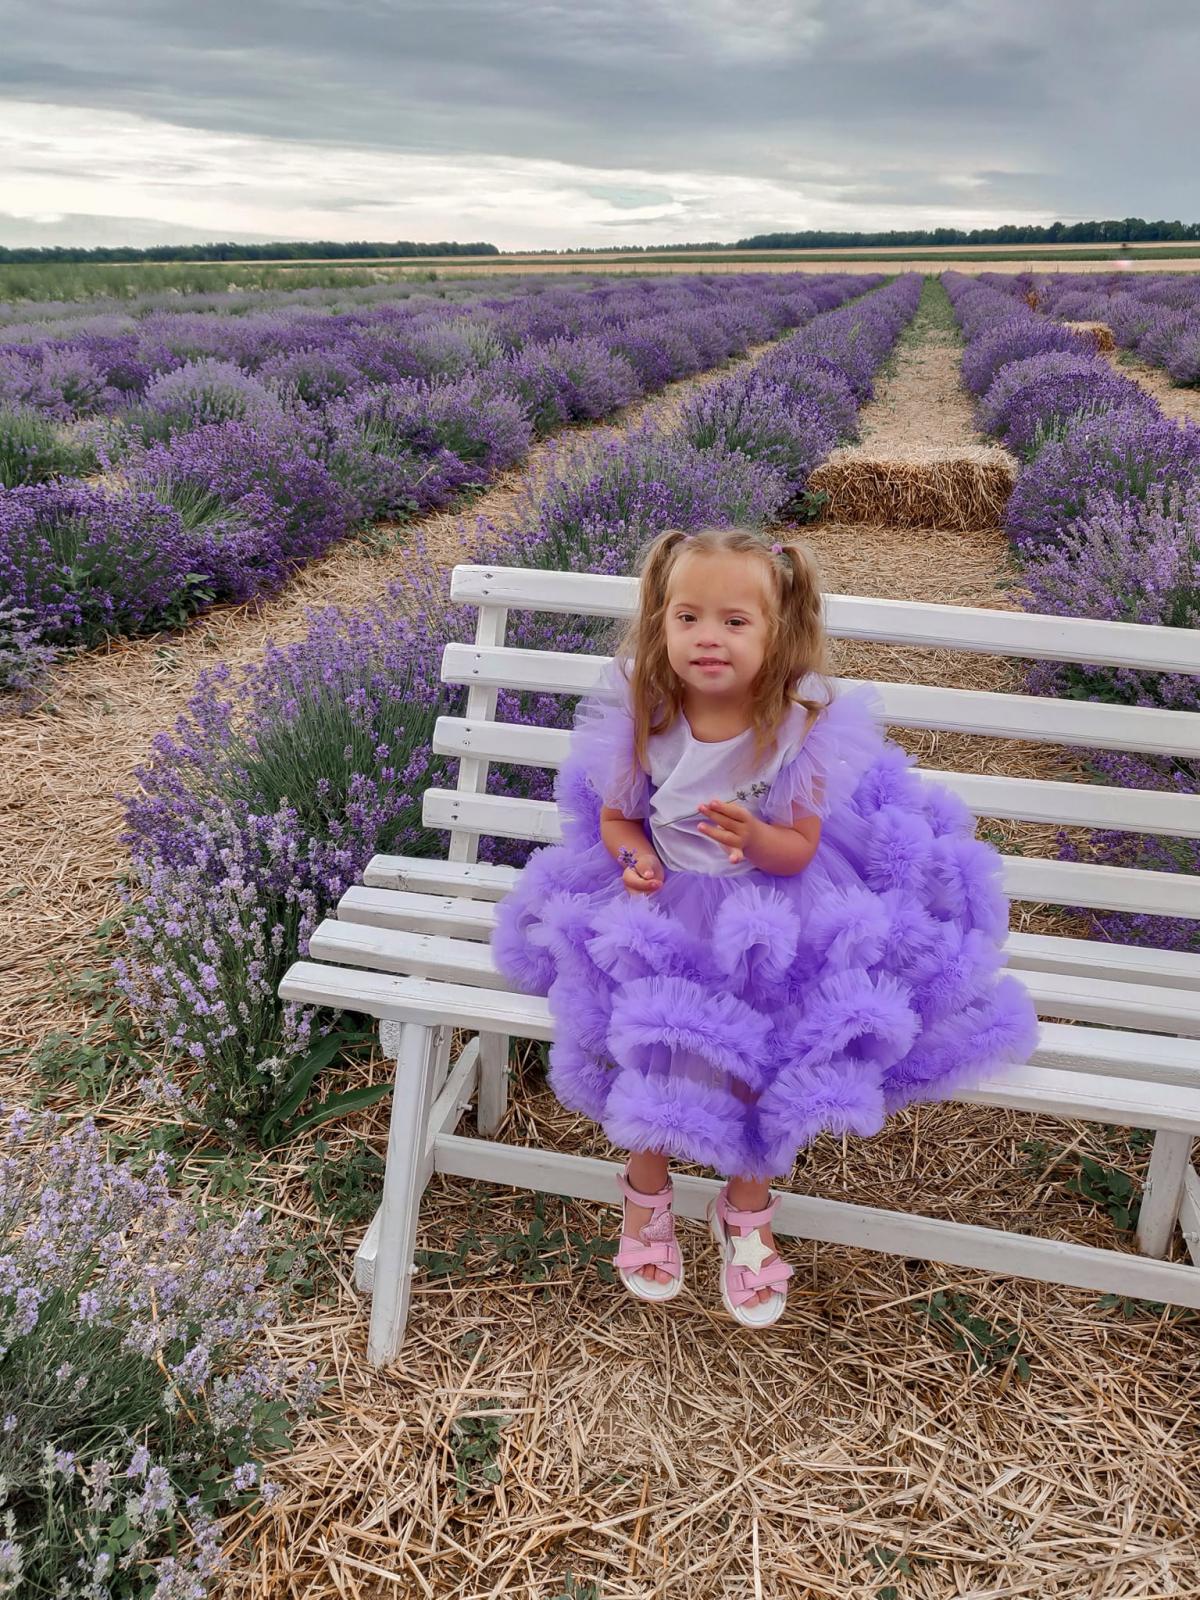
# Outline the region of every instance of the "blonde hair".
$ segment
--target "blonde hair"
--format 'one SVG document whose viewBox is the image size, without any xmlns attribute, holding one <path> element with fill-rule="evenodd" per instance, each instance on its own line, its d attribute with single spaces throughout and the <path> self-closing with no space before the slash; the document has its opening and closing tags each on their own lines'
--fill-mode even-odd
<svg viewBox="0 0 1200 1600">
<path fill-rule="evenodd" d="M 774 603 L 769 616 L 770 633 L 763 663 L 753 685 L 752 720 L 756 761 L 771 747 L 790 708 L 798 703 L 809 711 L 809 723 L 832 699 L 832 687 L 826 682 L 824 700 L 811 700 L 798 693 L 797 682 L 809 673 L 825 673 L 825 632 L 822 618 L 819 568 L 812 550 L 799 540 L 772 546 L 756 530 L 734 527 L 702 529 L 696 532 L 664 531 L 647 547 L 642 560 L 638 609 L 617 648 L 617 657 L 628 661 L 637 761 L 646 768 L 648 739 L 667 730 L 682 712 L 683 688 L 668 659 L 665 622 L 671 577 L 681 555 L 739 554 L 762 563 Z"/>
</svg>

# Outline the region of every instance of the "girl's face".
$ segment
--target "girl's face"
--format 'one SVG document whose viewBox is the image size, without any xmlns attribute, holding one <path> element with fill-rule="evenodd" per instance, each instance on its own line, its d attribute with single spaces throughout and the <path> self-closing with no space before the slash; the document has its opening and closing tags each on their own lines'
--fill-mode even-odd
<svg viewBox="0 0 1200 1600">
<path fill-rule="evenodd" d="M 685 554 L 676 561 L 670 578 L 665 619 L 666 646 L 670 665 L 685 687 L 697 693 L 739 700 L 747 696 L 762 666 L 770 639 L 772 603 L 765 564 L 751 557 L 731 553 Z"/>
</svg>

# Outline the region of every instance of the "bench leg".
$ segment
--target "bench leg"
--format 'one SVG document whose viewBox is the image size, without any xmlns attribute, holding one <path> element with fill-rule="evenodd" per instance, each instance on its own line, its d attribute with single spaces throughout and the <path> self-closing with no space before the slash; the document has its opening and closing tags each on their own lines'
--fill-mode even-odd
<svg viewBox="0 0 1200 1600">
<path fill-rule="evenodd" d="M 496 1132 L 506 1112 L 508 1100 L 508 1074 L 509 1036 L 483 1032 L 480 1036 L 479 1077 L 477 1108 L 477 1123 L 480 1134 L 490 1137 Z"/>
<path fill-rule="evenodd" d="M 383 1194 L 380 1210 L 377 1252 L 375 1262 L 367 1358 L 378 1367 L 395 1358 L 403 1339 L 411 1296 L 411 1279 L 420 1201 L 430 1170 L 425 1155 L 426 1134 L 435 1092 L 436 1068 L 445 1046 L 447 1030 L 408 1022 L 401 1027 L 397 1056 Z"/>
<path fill-rule="evenodd" d="M 1185 1179 L 1191 1160 L 1192 1137 L 1189 1133 L 1160 1130 L 1156 1134 L 1138 1221 L 1137 1243 L 1140 1253 L 1158 1258 L 1166 1256 L 1183 1201 Z"/>
</svg>

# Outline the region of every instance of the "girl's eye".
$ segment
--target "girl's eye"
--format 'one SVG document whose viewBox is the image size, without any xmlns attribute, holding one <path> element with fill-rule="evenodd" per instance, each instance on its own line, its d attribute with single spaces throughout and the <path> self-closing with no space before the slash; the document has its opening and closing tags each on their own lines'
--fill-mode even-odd
<svg viewBox="0 0 1200 1600">
<path fill-rule="evenodd" d="M 729 619 L 730 625 L 736 627 L 742 627 L 746 625 L 746 619 L 738 617 Z"/>
<path fill-rule="evenodd" d="M 681 622 L 691 622 L 695 620 L 694 614 L 685 612 L 682 612 L 678 614 L 677 620 Z"/>
</svg>

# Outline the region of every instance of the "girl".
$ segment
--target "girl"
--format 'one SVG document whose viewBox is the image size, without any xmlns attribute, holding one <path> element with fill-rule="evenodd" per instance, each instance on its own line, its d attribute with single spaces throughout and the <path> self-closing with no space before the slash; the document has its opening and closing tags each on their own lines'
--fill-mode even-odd
<svg viewBox="0 0 1200 1600">
<path fill-rule="evenodd" d="M 805 546 L 768 544 L 750 530 L 665 531 L 651 544 L 642 569 L 638 612 L 597 694 L 580 703 L 570 753 L 556 784 L 565 842 L 535 854 L 499 910 L 492 950 L 513 986 L 548 996 L 556 1026 L 549 1081 L 563 1105 L 598 1120 L 611 1142 L 632 1151 L 619 1180 L 626 1205 L 617 1266 L 624 1287 L 643 1300 L 668 1301 L 684 1282 L 667 1165 L 670 1155 L 732 1174 L 707 1211 L 721 1253 L 720 1288 L 727 1311 L 742 1324 L 763 1328 L 782 1314 L 791 1269 L 774 1251 L 769 1177 L 790 1174 L 798 1151 L 823 1131 L 874 1135 L 890 1112 L 913 1100 L 943 1097 L 1001 1061 L 1027 1059 L 1036 1041 L 1036 1020 L 1023 987 L 998 973 L 1008 918 L 996 851 L 974 838 L 974 818 L 948 789 L 914 775 L 911 758 L 882 735 L 874 689 L 862 684 L 833 695 L 826 679 L 818 574 Z"/>
</svg>

